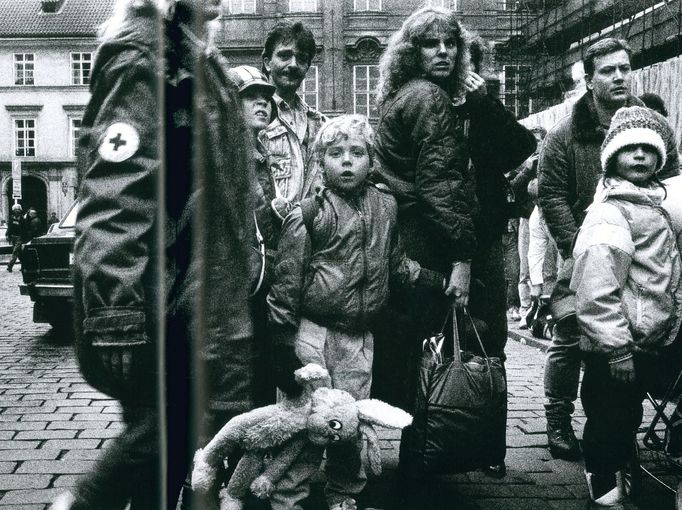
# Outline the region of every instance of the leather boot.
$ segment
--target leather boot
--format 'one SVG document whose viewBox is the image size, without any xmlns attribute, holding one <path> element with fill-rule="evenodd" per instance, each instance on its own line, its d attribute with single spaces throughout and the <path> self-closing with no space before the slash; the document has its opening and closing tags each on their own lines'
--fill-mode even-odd
<svg viewBox="0 0 682 510">
<path fill-rule="evenodd" d="M 562 424 L 555 424 L 548 421 L 547 428 L 547 433 L 549 448 L 552 457 L 556 459 L 573 460 L 578 460 L 581 456 L 580 446 L 569 421 Z"/>
</svg>

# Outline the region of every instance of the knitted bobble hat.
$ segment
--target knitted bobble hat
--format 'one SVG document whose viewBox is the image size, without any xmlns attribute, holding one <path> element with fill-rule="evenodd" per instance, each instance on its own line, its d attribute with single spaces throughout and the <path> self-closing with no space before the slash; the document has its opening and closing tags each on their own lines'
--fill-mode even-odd
<svg viewBox="0 0 682 510">
<path fill-rule="evenodd" d="M 666 157 L 666 150 L 663 137 L 666 132 L 665 119 L 656 115 L 653 111 L 645 107 L 633 106 L 620 108 L 612 119 L 610 127 L 601 149 L 601 159 L 602 169 L 606 171 L 610 159 L 626 146 L 637 145 L 646 145 L 651 147 L 659 154 L 656 173 L 665 165 Z"/>
</svg>

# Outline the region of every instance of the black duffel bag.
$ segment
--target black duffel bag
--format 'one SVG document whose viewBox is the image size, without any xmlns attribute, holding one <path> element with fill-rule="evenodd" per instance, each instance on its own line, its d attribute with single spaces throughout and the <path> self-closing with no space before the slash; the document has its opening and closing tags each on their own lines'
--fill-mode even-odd
<svg viewBox="0 0 682 510">
<path fill-rule="evenodd" d="M 444 359 L 442 353 L 445 336 L 443 332 L 424 341 L 422 360 L 419 373 L 420 380 L 413 424 L 403 431 L 400 448 L 400 463 L 408 476 L 422 476 L 426 474 L 449 474 L 466 472 L 503 463 L 506 450 L 506 425 L 507 403 L 506 381 L 502 359 L 487 356 L 475 323 L 465 308 L 463 318 L 458 319 L 454 306 L 446 321 L 447 325 L 452 324 L 454 356 Z M 480 346 L 483 357 L 460 351 L 460 325 L 465 321 L 472 326 L 461 330 L 470 330 Z"/>
</svg>

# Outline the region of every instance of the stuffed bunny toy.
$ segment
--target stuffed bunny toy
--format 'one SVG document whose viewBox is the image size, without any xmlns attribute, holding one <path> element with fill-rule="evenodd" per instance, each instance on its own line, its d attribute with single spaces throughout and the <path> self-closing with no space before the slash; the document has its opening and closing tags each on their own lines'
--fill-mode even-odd
<svg viewBox="0 0 682 510">
<path fill-rule="evenodd" d="M 221 495 L 221 510 L 242 510 L 244 499 L 250 491 L 259 498 L 268 498 L 281 477 L 306 448 L 325 446 L 336 442 L 355 441 L 362 435 L 367 442 L 367 457 L 370 471 L 377 476 L 381 470 L 380 448 L 374 425 L 390 428 L 402 429 L 411 423 L 412 418 L 408 413 L 380 401 L 371 399 L 357 401 L 346 391 L 329 388 L 330 380 L 328 372 L 317 364 L 309 364 L 295 372 L 295 378 L 304 388 L 302 395 L 295 399 L 286 399 L 276 404 L 255 409 L 231 419 L 204 448 L 196 451 L 192 476 L 192 486 L 195 491 L 205 492 L 216 483 L 217 470 L 227 456 L 237 448 L 245 452 L 237 465 L 226 490 Z"/>
</svg>

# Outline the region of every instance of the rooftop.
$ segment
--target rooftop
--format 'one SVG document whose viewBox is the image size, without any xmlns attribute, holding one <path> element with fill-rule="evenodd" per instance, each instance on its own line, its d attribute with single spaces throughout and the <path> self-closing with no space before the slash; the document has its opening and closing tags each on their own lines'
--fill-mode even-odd
<svg viewBox="0 0 682 510">
<path fill-rule="evenodd" d="M 0 0 L 0 38 L 35 38 L 95 36 L 99 26 L 111 16 L 114 0 Z M 57 12 L 43 12 L 42 2 L 57 4 Z"/>
</svg>

